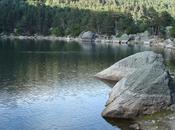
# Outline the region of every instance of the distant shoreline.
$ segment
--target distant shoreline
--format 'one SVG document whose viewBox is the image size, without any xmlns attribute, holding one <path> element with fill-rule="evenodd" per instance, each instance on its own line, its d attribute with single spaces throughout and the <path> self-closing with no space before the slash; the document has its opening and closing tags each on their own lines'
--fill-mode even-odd
<svg viewBox="0 0 175 130">
<path fill-rule="evenodd" d="M 50 36 L 43 36 L 39 35 L 35 36 L 25 36 L 21 35 L 17 36 L 13 35 L 1 35 L 0 37 L 1 39 L 5 39 L 16 40 L 14 39 L 19 40 L 42 40 L 55 41 L 59 41 L 74 42 L 80 42 L 81 39 L 77 37 L 78 38 L 70 37 L 64 37 Z"/>
<path fill-rule="evenodd" d="M 111 44 L 122 45 L 136 44 L 138 43 L 143 44 L 143 45 L 152 47 L 161 48 L 169 50 L 175 51 L 175 45 L 170 39 L 166 39 L 166 40 L 161 39 L 163 41 L 159 41 L 160 39 L 156 39 L 149 38 L 149 39 L 145 41 L 141 40 L 134 40 L 123 42 L 119 41 L 115 39 L 111 39 L 97 38 L 93 40 L 89 40 L 85 41 L 79 37 L 71 37 L 67 36 L 63 37 L 59 37 L 50 35 L 51 36 L 46 36 L 38 35 L 32 36 L 12 35 L 2 35 L 1 34 L 0 39 L 8 40 L 6 39 L 15 40 L 30 40 L 41 41 L 45 40 L 50 41 L 62 41 L 69 42 L 88 43 L 107 44 Z"/>
<path fill-rule="evenodd" d="M 120 42 L 118 40 L 114 39 L 99 38 L 93 39 L 82 39 L 79 37 L 74 37 L 66 36 L 62 37 L 52 36 L 54 35 L 47 36 L 37 35 L 33 36 L 17 35 L 2 35 L 1 34 L 0 39 L 4 39 L 5 41 L 5 39 L 16 40 L 33 40 L 40 41 L 44 40 L 51 41 L 58 41 L 73 42 L 93 43 L 99 43 L 103 44 L 104 43 L 108 43 L 112 44 L 112 43 L 116 44 L 120 44 Z M 128 41 L 124 41 L 123 44 L 127 44 L 130 42 Z"/>
</svg>

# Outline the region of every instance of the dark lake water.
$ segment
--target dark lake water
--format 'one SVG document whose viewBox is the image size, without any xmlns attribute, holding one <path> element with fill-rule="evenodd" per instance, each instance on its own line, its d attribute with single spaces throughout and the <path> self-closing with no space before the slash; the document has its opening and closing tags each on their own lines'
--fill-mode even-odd
<svg viewBox="0 0 175 130">
<path fill-rule="evenodd" d="M 101 113 L 104 108 L 104 106 L 111 88 L 98 80 L 94 79 L 93 75 L 121 59 L 134 53 L 146 50 L 150 50 L 150 48 L 142 47 L 137 45 L 135 46 L 123 46 L 103 45 L 81 44 L 75 43 L 55 42 L 39 41 L 41 42 L 31 41 L 0 41 L 0 130 L 120 130 L 120 128 L 109 123 L 101 117 Z M 168 68 L 174 73 L 175 67 L 175 56 L 169 52 L 164 52 L 160 50 L 156 50 L 154 51 L 163 53 Z"/>
</svg>

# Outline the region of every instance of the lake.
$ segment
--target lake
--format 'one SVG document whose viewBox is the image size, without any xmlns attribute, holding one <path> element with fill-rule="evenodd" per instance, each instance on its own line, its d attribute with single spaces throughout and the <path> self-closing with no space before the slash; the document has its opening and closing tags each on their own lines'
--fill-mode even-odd
<svg viewBox="0 0 175 130">
<path fill-rule="evenodd" d="M 101 113 L 104 108 L 106 102 L 111 88 L 93 77 L 93 75 L 121 59 L 137 52 L 147 50 L 151 50 L 151 48 L 137 45 L 131 46 L 99 45 L 84 43 L 67 43 L 63 42 L 33 41 L 21 41 L 17 40 L 13 41 L 7 40 L 0 40 L 0 130 L 121 130 L 117 126 L 110 124 L 101 117 Z M 175 73 L 175 56 L 169 52 L 165 52 L 161 50 L 153 50 L 163 54 L 167 66 L 171 73 Z"/>
</svg>

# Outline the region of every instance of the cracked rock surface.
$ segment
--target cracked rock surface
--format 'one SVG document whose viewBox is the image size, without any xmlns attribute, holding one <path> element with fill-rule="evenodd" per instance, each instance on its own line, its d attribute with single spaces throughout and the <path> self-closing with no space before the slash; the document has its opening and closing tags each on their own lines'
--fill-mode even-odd
<svg viewBox="0 0 175 130">
<path fill-rule="evenodd" d="M 174 82 L 169 73 L 166 69 L 165 65 L 164 65 L 162 56 L 151 51 L 144 51 L 146 52 L 137 53 L 122 60 L 116 63 L 107 69 L 99 73 L 95 76 L 99 79 L 106 82 L 110 82 L 111 81 L 116 82 L 115 86 L 113 87 L 108 99 L 105 110 L 103 111 L 102 116 L 110 118 L 123 118 L 128 119 L 132 118 L 133 119 L 141 115 L 154 114 L 152 113 L 158 112 L 162 110 L 166 110 L 171 105 L 175 103 L 175 87 Z"/>
</svg>

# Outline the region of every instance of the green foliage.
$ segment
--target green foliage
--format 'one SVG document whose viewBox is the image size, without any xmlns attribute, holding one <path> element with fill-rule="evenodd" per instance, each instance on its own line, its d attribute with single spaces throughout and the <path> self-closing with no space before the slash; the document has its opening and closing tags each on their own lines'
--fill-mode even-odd
<svg viewBox="0 0 175 130">
<path fill-rule="evenodd" d="M 64 36 L 64 34 L 63 29 L 59 28 L 60 27 L 56 27 L 52 29 L 51 30 L 51 34 L 55 35 L 56 36 Z"/>
<path fill-rule="evenodd" d="M 133 33 L 144 32 L 145 30 L 149 30 L 151 34 L 158 35 L 164 35 L 166 26 L 171 26 L 174 24 L 175 10 L 175 1 L 173 0 L 122 0 L 0 0 L 0 33 L 15 33 L 25 35 L 33 35 L 35 34 L 48 35 L 52 34 L 58 36 L 62 36 L 66 35 L 77 36 L 83 31 L 88 31 L 88 30 L 96 32 L 100 34 L 112 35 L 125 33 L 129 34 Z"/>
<path fill-rule="evenodd" d="M 174 37 L 175 39 L 175 26 L 170 29 L 170 33 L 171 37 Z"/>
</svg>

